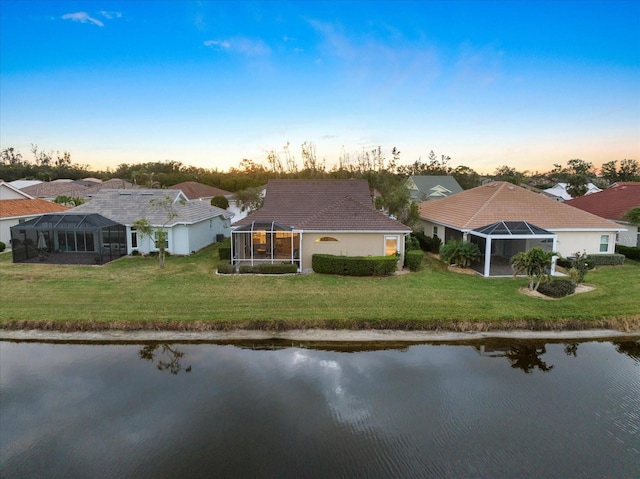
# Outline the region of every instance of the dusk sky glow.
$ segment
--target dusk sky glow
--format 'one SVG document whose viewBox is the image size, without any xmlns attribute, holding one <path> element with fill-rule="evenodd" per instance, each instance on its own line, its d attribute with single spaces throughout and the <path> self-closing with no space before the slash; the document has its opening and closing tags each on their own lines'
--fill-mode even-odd
<svg viewBox="0 0 640 479">
<path fill-rule="evenodd" d="M 28 159 L 32 142 L 45 150 L 70 150 L 74 162 L 100 169 L 130 163 L 172 160 L 199 167 L 224 170 L 238 165 L 244 157 L 263 164 L 269 149 L 281 151 L 286 142 L 301 165 L 300 145 L 308 140 L 330 169 L 344 151 L 352 156 L 380 146 L 389 160 L 393 146 L 401 151 L 400 164 L 426 159 L 430 151 L 451 157 L 452 166 L 465 165 L 486 174 L 503 164 L 530 171 L 546 171 L 575 157 L 599 165 L 610 160 L 640 159 L 640 1 L 335 1 L 246 2 L 198 1 L 1 1 L 0 6 L 0 149 L 15 147 Z"/>
</svg>

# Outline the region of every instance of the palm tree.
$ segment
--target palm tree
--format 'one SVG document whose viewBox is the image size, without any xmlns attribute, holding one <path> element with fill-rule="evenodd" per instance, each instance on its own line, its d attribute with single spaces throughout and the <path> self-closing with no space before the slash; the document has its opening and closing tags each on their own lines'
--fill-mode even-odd
<svg viewBox="0 0 640 479">
<path fill-rule="evenodd" d="M 536 291 L 543 280 L 548 280 L 550 276 L 550 269 L 552 264 L 552 260 L 555 253 L 538 248 L 533 248 L 528 252 L 522 252 L 518 253 L 511 258 L 510 262 L 514 271 L 514 277 L 520 275 L 525 274 L 529 280 L 529 289 Z"/>
</svg>

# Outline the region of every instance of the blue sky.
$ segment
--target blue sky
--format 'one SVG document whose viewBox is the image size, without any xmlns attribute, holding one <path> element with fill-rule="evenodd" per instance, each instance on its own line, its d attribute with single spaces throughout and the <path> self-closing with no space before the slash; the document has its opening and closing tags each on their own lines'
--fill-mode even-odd
<svg viewBox="0 0 640 479">
<path fill-rule="evenodd" d="M 609 160 L 640 159 L 640 1 L 363 1 L 260 2 L 184 1 L 1 1 L 0 11 L 0 148 L 16 147 L 28 158 L 32 142 L 47 150 L 69 150 L 75 162 L 102 169 L 124 163 L 174 160 L 189 165 L 226 170 L 245 158 L 264 163 L 268 150 L 281 151 L 286 142 L 300 164 L 300 144 L 310 141 L 330 168 L 344 151 L 351 156 L 381 146 L 388 159 L 394 146 L 401 151 L 401 164 L 427 158 L 430 150 L 450 156 L 452 165 L 465 165 L 487 174 L 501 165 L 542 172 L 576 157 L 598 165 Z"/>
</svg>

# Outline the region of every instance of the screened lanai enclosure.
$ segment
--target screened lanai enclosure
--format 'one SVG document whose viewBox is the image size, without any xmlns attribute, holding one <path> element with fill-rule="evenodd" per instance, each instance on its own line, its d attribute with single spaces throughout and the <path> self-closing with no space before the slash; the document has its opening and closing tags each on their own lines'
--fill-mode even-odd
<svg viewBox="0 0 640 479">
<path fill-rule="evenodd" d="M 252 265 L 264 263 L 287 263 L 296 264 L 300 270 L 300 254 L 301 232 L 290 227 L 276 222 L 255 222 L 238 227 L 232 231 L 231 251 L 232 259 L 232 264 L 237 265 L 247 264 Z"/>
<path fill-rule="evenodd" d="M 524 221 L 501 221 L 468 232 L 467 240 L 479 246 L 481 255 L 478 261 L 472 264 L 472 268 L 484 276 L 508 276 L 514 273 L 510 264 L 510 258 L 520 252 L 526 252 L 535 247 L 539 247 L 547 251 L 556 251 L 557 236 L 553 233 Z M 555 262 L 550 273 L 554 274 Z"/>
<path fill-rule="evenodd" d="M 11 241 L 13 256 L 13 262 L 43 262 L 55 264 L 104 264 L 127 254 L 126 227 L 98 214 L 82 214 L 60 213 L 58 214 L 47 214 L 11 227 Z"/>
</svg>

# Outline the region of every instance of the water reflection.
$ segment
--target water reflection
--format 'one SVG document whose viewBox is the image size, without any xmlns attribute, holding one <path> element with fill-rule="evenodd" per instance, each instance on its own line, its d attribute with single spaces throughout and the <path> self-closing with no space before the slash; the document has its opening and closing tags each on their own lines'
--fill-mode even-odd
<svg viewBox="0 0 640 479">
<path fill-rule="evenodd" d="M 0 343 L 0 478 L 224 477 L 304 478 L 345 477 L 636 477 L 640 456 L 640 365 L 636 340 L 574 343 L 482 340 L 463 344 L 422 344 L 387 350 L 387 343 L 363 352 L 340 352 L 313 348 L 313 343 L 285 347 L 280 343 L 228 344 L 196 343 L 84 344 Z"/>
<path fill-rule="evenodd" d="M 155 343 L 142 346 L 138 352 L 140 359 L 146 360 L 154 363 L 159 371 L 167 371 L 171 374 L 176 375 L 181 371 L 188 373 L 192 370 L 191 364 L 184 369 L 181 362 L 185 353 L 172 344 L 162 343 Z"/>
</svg>

